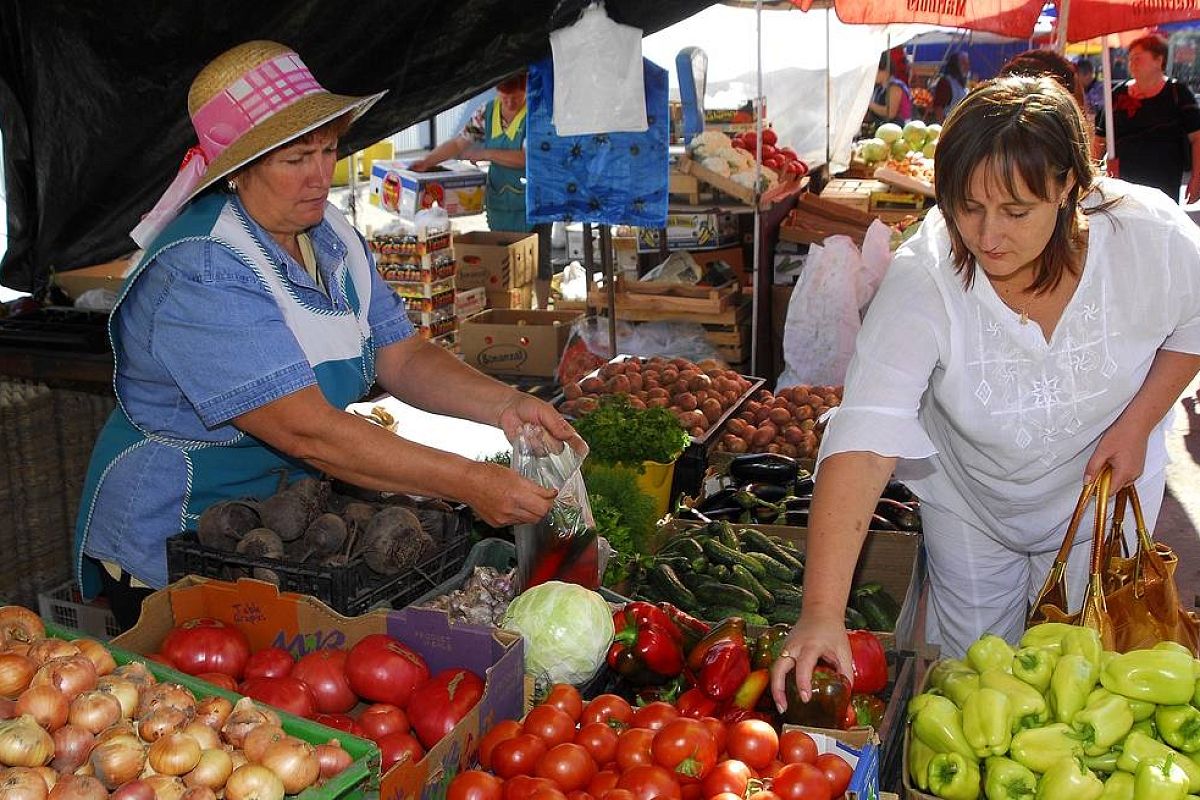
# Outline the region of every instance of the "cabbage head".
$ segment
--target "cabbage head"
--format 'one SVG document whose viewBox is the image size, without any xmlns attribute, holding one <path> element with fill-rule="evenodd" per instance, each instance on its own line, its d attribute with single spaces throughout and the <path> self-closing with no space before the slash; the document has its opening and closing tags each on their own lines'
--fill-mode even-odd
<svg viewBox="0 0 1200 800">
<path fill-rule="evenodd" d="M 575 584 L 558 581 L 549 581 L 526 590 L 511 603 L 502 621 L 502 627 L 522 634 L 525 647 L 526 670 L 539 683 L 560 683 L 580 684 L 591 678 L 604 663 L 606 653 L 614 638 L 614 626 L 609 605 L 599 594 Z"/>
</svg>

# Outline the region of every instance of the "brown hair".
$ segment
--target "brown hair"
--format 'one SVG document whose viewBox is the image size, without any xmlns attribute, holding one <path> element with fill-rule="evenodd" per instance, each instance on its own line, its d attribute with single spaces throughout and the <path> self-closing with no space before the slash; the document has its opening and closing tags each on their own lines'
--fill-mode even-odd
<svg viewBox="0 0 1200 800">
<path fill-rule="evenodd" d="M 1077 209 L 1080 198 L 1091 190 L 1097 174 L 1088 152 L 1088 141 L 1080 108 L 1060 84 L 1048 77 L 1011 76 L 993 79 L 979 86 L 955 107 L 947 119 L 938 144 L 934 189 L 949 231 L 954 265 L 967 289 L 972 285 L 976 263 L 958 228 L 954 217 L 965 210 L 972 174 L 981 166 L 993 172 L 1011 194 L 1016 195 L 1017 177 L 1042 201 L 1056 201 L 1061 186 L 1074 181 L 1057 218 L 1054 232 L 1043 251 L 1031 288 L 1035 293 L 1054 288 L 1066 273 L 1077 274 L 1080 268 L 1081 242 Z"/>
<path fill-rule="evenodd" d="M 1051 50 L 1041 49 L 1031 49 L 1014 56 L 1001 67 L 997 77 L 1006 77 L 1010 75 L 1045 76 L 1053 78 L 1074 97 L 1082 109 L 1088 106 L 1078 78 L 1075 66 L 1063 56 Z"/>
<path fill-rule="evenodd" d="M 497 92 L 507 94 L 521 91 L 525 91 L 527 82 L 527 74 L 524 70 L 514 75 L 509 76 L 497 84 L 495 88 Z"/>
<path fill-rule="evenodd" d="M 273 153 L 283 148 L 298 144 L 310 144 L 332 138 L 336 141 L 342 137 L 351 126 L 354 120 L 353 112 L 347 112 L 325 123 L 258 156 L 226 177 L 234 180 L 256 166 Z"/>
<path fill-rule="evenodd" d="M 1147 52 L 1158 58 L 1164 71 L 1168 55 L 1168 44 L 1162 37 L 1152 34 L 1144 36 L 1140 37 L 1132 42 L 1127 49 L 1131 51 L 1136 48 L 1142 49 Z"/>
</svg>

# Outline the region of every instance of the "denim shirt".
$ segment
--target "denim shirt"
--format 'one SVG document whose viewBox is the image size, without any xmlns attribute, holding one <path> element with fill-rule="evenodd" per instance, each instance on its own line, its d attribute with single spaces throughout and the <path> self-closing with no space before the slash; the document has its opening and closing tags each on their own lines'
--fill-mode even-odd
<svg viewBox="0 0 1200 800">
<path fill-rule="evenodd" d="M 210 241 L 186 241 L 162 252 L 144 271 L 116 311 L 122 351 L 117 361 L 116 390 L 133 421 L 144 430 L 173 438 L 207 442 L 227 442 L 238 436 L 231 419 L 316 383 L 316 377 L 276 303 L 251 269 L 227 248 Z M 332 277 L 346 254 L 346 245 L 325 220 L 309 231 L 326 294 L 288 253 L 245 213 L 238 200 L 233 198 L 273 260 L 286 267 L 287 276 L 302 303 L 315 309 L 348 309 L 347 288 Z M 375 273 L 368 318 L 376 350 L 413 335 L 402 299 Z M 349 246 L 367 247 L 361 238 Z M 330 206 L 326 213 L 339 213 Z"/>
</svg>

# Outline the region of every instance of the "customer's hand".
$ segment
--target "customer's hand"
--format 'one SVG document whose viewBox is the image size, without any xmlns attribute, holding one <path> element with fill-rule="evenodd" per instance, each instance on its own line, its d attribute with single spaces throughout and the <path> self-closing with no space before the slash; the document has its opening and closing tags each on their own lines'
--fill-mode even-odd
<svg viewBox="0 0 1200 800">
<path fill-rule="evenodd" d="M 512 399 L 502 407 L 498 415 L 497 425 L 503 430 L 510 441 L 514 441 L 522 424 L 527 423 L 539 425 L 554 438 L 568 444 L 578 452 L 582 452 L 585 445 L 573 427 L 550 405 L 544 401 L 522 392 L 514 392 Z"/>
<path fill-rule="evenodd" d="M 811 696 L 811 683 L 813 670 L 819 661 L 824 661 L 849 678 L 853 676 L 853 666 L 852 657 L 843 619 L 832 616 L 825 616 L 805 611 L 790 632 L 784 643 L 781 656 L 771 666 L 771 693 L 777 707 L 781 712 L 787 707 L 786 681 L 795 680 L 801 699 L 807 701 Z"/>
<path fill-rule="evenodd" d="M 1112 471 L 1110 488 L 1114 491 L 1134 483 L 1141 475 L 1144 468 L 1149 432 L 1141 425 L 1118 418 L 1101 437 L 1091 458 L 1085 468 L 1084 482 L 1089 483 L 1095 479 L 1105 464 L 1110 464 Z"/>
<path fill-rule="evenodd" d="M 1186 203 L 1190 205 L 1200 201 L 1200 170 L 1194 170 L 1187 186 L 1186 193 Z"/>
<path fill-rule="evenodd" d="M 475 462 L 465 476 L 466 488 L 464 499 L 479 517 L 494 528 L 513 524 L 537 522 L 548 514 L 557 495 L 555 490 L 543 487 L 519 475 L 513 470 L 495 463 Z"/>
</svg>

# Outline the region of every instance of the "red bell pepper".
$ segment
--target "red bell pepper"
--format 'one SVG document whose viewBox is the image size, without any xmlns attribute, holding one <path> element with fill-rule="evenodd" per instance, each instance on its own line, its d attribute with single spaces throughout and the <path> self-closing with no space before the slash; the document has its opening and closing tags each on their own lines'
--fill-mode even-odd
<svg viewBox="0 0 1200 800">
<path fill-rule="evenodd" d="M 731 702 L 732 706 L 747 710 L 754 709 L 770 684 L 770 669 L 758 669 L 752 671 L 738 688 L 734 694 Z"/>
<path fill-rule="evenodd" d="M 714 700 L 723 701 L 732 697 L 750 673 L 750 655 L 745 636 L 745 623 L 740 617 L 730 617 L 713 628 L 688 654 L 687 669 L 695 685 Z"/>
<path fill-rule="evenodd" d="M 696 719 L 714 715 L 718 707 L 717 701 L 711 698 L 698 688 L 694 687 L 679 695 L 675 702 L 675 706 L 681 716 Z"/>
<path fill-rule="evenodd" d="M 878 728 L 882 721 L 886 708 L 885 702 L 877 696 L 868 694 L 853 693 L 847 716 L 850 722 L 846 727 L 867 726 Z"/>
<path fill-rule="evenodd" d="M 888 666 L 885 652 L 881 642 L 872 632 L 864 630 L 855 630 L 848 632 L 853 664 L 853 677 L 852 688 L 854 693 L 875 694 L 886 688 L 888 680 Z"/>
<path fill-rule="evenodd" d="M 669 602 L 663 601 L 657 604 L 657 608 L 663 612 L 675 625 L 682 635 L 683 647 L 685 652 L 689 652 L 702 638 L 710 632 L 712 626 L 708 623 L 700 620 L 685 612 Z"/>
<path fill-rule="evenodd" d="M 784 721 L 793 724 L 829 728 L 841 728 L 847 720 L 847 710 L 851 702 L 851 685 L 848 677 L 822 666 L 818 666 L 813 670 L 811 682 L 811 696 L 808 702 L 802 701 L 793 679 L 785 681 L 788 704 L 783 715 Z"/>
<path fill-rule="evenodd" d="M 616 633 L 607 655 L 607 665 L 633 685 L 661 684 L 682 673 L 684 665 L 680 631 L 665 613 L 650 603 L 634 601 L 614 613 L 613 620 Z"/>
</svg>

